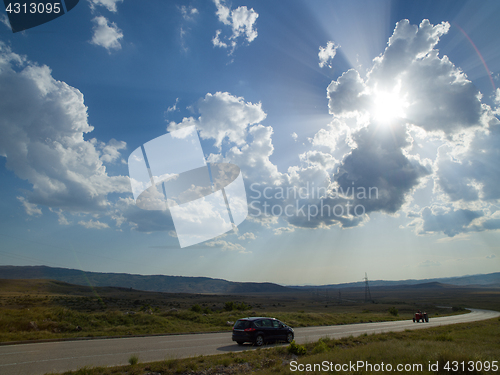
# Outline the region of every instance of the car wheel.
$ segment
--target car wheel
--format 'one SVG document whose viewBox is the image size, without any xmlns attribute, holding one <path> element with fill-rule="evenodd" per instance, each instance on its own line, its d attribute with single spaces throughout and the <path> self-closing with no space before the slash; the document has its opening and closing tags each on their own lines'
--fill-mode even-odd
<svg viewBox="0 0 500 375">
<path fill-rule="evenodd" d="M 255 340 L 254 344 L 257 346 L 262 346 L 264 343 L 264 339 L 262 335 L 258 335 Z"/>
<path fill-rule="evenodd" d="M 416 320 L 415 319 L 414 317 L 413 320 L 414 324 Z"/>
<path fill-rule="evenodd" d="M 242 345 L 245 343 L 241 341 L 237 341 L 237 344 L 241 346 Z"/>
<path fill-rule="evenodd" d="M 289 332 L 287 335 L 286 340 L 287 343 L 291 343 L 293 341 L 294 337 L 293 333 Z"/>
</svg>

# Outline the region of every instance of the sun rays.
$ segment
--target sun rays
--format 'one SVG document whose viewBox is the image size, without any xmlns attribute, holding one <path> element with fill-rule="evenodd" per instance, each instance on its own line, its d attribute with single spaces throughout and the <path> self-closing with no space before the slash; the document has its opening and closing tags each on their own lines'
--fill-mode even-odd
<svg viewBox="0 0 500 375">
<path fill-rule="evenodd" d="M 390 124 L 399 119 L 406 118 L 406 110 L 409 105 L 404 96 L 400 91 L 399 84 L 391 91 L 384 91 L 374 90 L 373 97 L 373 104 L 371 110 L 371 115 L 374 120 L 382 124 Z"/>
</svg>

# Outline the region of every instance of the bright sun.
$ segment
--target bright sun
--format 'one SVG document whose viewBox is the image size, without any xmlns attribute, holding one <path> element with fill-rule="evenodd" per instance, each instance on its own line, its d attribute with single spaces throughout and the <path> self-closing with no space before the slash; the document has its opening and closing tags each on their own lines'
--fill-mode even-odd
<svg viewBox="0 0 500 375">
<path fill-rule="evenodd" d="M 374 97 L 373 109 L 372 113 L 375 120 L 381 123 L 389 123 L 397 119 L 406 117 L 405 110 L 408 106 L 408 104 L 400 94 L 398 89 L 391 92 L 376 91 Z"/>
</svg>

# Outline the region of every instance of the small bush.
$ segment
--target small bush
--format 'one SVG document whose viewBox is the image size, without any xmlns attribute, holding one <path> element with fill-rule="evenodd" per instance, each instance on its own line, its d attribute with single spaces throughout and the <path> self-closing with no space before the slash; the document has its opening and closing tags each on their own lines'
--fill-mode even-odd
<svg viewBox="0 0 500 375">
<path fill-rule="evenodd" d="M 201 313 L 203 310 L 199 304 L 196 304 L 192 306 L 190 310 L 196 313 Z"/>
<path fill-rule="evenodd" d="M 288 347 L 288 352 L 292 354 L 299 355 L 305 355 L 307 351 L 306 348 L 302 345 L 297 344 L 296 345 L 295 340 L 293 340 Z"/>
<path fill-rule="evenodd" d="M 75 372 L 75 375 L 96 375 L 100 373 L 102 373 L 102 368 L 93 368 L 85 366 L 86 367 L 84 367 L 80 369 Z"/>
<path fill-rule="evenodd" d="M 330 349 L 328 345 L 324 341 L 320 339 L 316 344 L 313 349 L 312 352 L 313 354 L 322 353 L 327 351 Z"/>
<path fill-rule="evenodd" d="M 224 310 L 227 311 L 232 311 L 234 310 L 243 311 L 251 309 L 251 306 L 247 305 L 243 302 L 242 302 L 238 304 L 232 301 L 229 301 L 224 304 Z"/>
<path fill-rule="evenodd" d="M 178 361 L 177 359 L 166 359 L 165 362 L 165 364 L 168 369 L 172 369 L 177 365 Z"/>
<path fill-rule="evenodd" d="M 437 336 L 436 336 L 435 340 L 438 341 L 452 341 L 454 340 L 453 337 L 448 334 L 443 333 Z"/>
<path fill-rule="evenodd" d="M 132 355 L 129 359 L 128 361 L 130 365 L 135 365 L 137 364 L 139 359 L 137 355 Z"/>
<path fill-rule="evenodd" d="M 227 367 L 231 364 L 231 359 L 229 358 L 225 358 L 223 359 L 219 362 L 222 366 Z"/>
<path fill-rule="evenodd" d="M 233 311 L 235 308 L 235 303 L 232 301 L 227 301 L 229 302 L 225 302 L 224 306 L 224 310 L 227 311 Z"/>
<path fill-rule="evenodd" d="M 397 308 L 393 307 L 390 307 L 392 308 L 388 308 L 390 309 L 388 310 L 390 314 L 394 316 L 398 316 L 399 314 L 399 312 Z"/>
<path fill-rule="evenodd" d="M 240 311 L 250 310 L 251 308 L 251 306 L 250 305 L 246 305 L 246 304 L 242 302 L 243 303 L 241 303 L 237 305 L 236 304 L 236 309 Z"/>
</svg>

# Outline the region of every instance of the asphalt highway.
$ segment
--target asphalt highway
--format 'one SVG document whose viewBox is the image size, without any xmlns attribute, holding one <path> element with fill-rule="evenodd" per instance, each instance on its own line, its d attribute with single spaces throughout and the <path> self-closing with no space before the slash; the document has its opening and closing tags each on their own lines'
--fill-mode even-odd
<svg viewBox="0 0 500 375">
<path fill-rule="evenodd" d="M 89 367 L 126 365 L 131 355 L 137 355 L 140 362 L 146 362 L 203 355 L 209 355 L 225 353 L 233 351 L 251 350 L 255 348 L 250 345 L 239 346 L 231 340 L 231 332 L 218 333 L 192 334 L 105 339 L 82 340 L 6 345 L 0 346 L 0 373 L 4 375 L 41 375 L 50 372 L 62 372 L 70 370 L 76 370 L 85 366 Z M 471 313 L 446 317 L 430 318 L 428 323 L 414 323 L 410 320 L 403 321 L 366 323 L 343 325 L 295 328 L 295 339 L 299 344 L 317 340 L 322 337 L 340 338 L 344 337 L 375 333 L 403 331 L 407 329 L 420 329 L 445 325 L 470 322 L 500 317 L 500 312 L 486 310 L 470 309 Z"/>
</svg>

